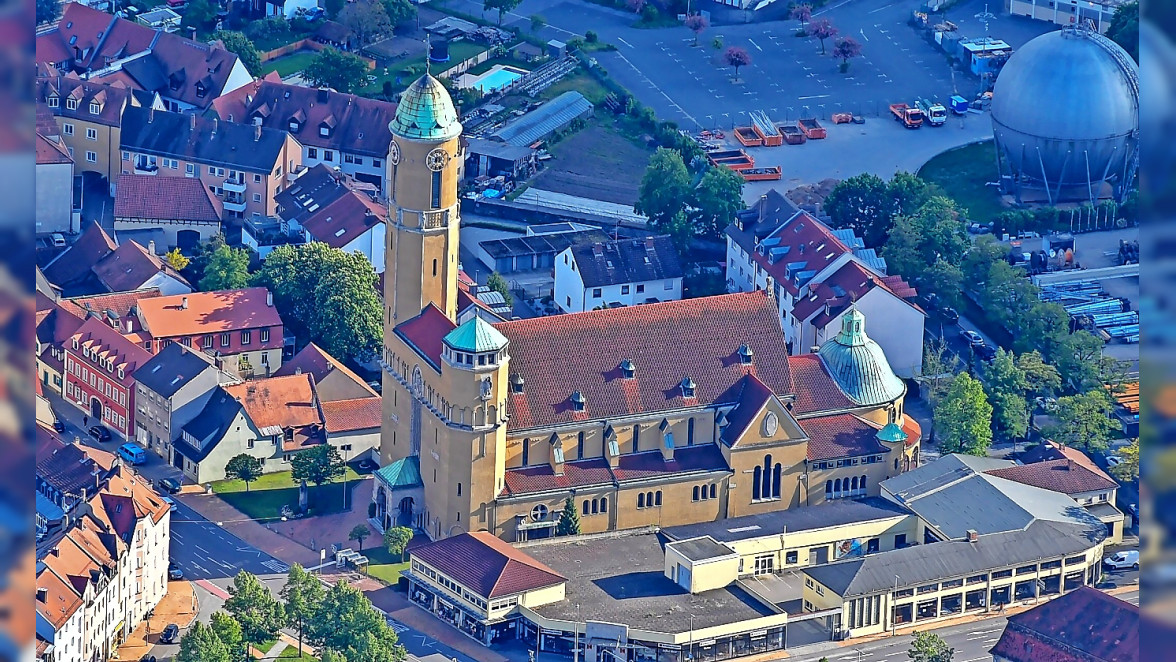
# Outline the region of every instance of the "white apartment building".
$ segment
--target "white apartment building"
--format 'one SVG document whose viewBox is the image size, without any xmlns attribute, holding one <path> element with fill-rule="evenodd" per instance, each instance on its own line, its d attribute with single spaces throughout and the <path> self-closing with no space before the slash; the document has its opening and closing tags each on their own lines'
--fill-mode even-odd
<svg viewBox="0 0 1176 662">
<path fill-rule="evenodd" d="M 554 301 L 565 312 L 580 312 L 603 308 L 612 308 L 678 300 L 682 299 L 683 272 L 676 249 L 666 235 L 640 239 L 623 239 L 601 242 L 573 244 L 557 255 L 555 260 Z"/>
</svg>

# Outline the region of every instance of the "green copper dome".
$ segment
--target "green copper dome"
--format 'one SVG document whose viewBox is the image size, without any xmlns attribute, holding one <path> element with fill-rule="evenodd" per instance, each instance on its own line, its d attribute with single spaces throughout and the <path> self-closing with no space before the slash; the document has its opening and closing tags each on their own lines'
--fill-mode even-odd
<svg viewBox="0 0 1176 662">
<path fill-rule="evenodd" d="M 901 427 L 894 423 L 889 423 L 878 431 L 876 438 L 880 441 L 890 443 L 901 443 L 906 441 L 908 437 L 907 433 L 903 431 Z"/>
<path fill-rule="evenodd" d="M 393 135 L 415 140 L 443 142 L 457 137 L 462 133 L 462 127 L 448 91 L 444 87 L 438 80 L 426 74 L 411 85 L 402 95 L 393 120 L 388 126 Z"/>
<path fill-rule="evenodd" d="M 454 350 L 473 353 L 492 352 L 500 350 L 507 346 L 508 340 L 505 336 L 491 325 L 479 317 L 475 316 L 447 334 L 442 341 Z"/>
<path fill-rule="evenodd" d="M 896 400 L 904 395 L 906 388 L 904 383 L 893 373 L 880 346 L 866 335 L 864 329 L 865 317 L 854 307 L 842 317 L 842 328 L 837 337 L 824 343 L 818 350 L 818 354 L 842 391 L 857 404 L 863 406 L 882 405 Z"/>
</svg>

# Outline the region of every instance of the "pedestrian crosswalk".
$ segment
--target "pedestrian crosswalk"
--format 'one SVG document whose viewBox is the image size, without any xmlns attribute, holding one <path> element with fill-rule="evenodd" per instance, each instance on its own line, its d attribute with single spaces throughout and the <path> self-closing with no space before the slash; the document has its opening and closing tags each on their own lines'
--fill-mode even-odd
<svg viewBox="0 0 1176 662">
<path fill-rule="evenodd" d="M 281 574 L 286 573 L 290 570 L 290 565 L 274 559 L 269 559 L 261 564 L 273 571 L 274 573 Z"/>
</svg>

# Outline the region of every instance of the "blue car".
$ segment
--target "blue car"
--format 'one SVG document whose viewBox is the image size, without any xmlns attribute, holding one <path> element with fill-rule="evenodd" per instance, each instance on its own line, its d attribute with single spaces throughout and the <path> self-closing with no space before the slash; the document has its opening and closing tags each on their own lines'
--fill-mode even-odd
<svg viewBox="0 0 1176 662">
<path fill-rule="evenodd" d="M 147 458 L 145 450 L 141 448 L 138 444 L 132 443 L 126 443 L 118 448 L 118 455 L 125 461 L 133 465 L 139 465 L 146 461 Z"/>
</svg>

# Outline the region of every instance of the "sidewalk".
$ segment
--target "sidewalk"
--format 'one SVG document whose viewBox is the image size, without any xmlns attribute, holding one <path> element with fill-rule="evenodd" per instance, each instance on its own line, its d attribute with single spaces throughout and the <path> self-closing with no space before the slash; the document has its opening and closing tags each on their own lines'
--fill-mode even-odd
<svg viewBox="0 0 1176 662">
<path fill-rule="evenodd" d="M 271 530 L 264 525 L 248 518 L 245 514 L 213 495 L 181 494 L 180 498 L 181 502 L 209 520 L 248 544 L 288 564 L 298 563 L 305 567 L 312 567 L 319 564 L 319 554 Z"/>
<path fill-rule="evenodd" d="M 157 643 L 159 635 L 168 624 L 176 624 L 182 629 L 191 624 L 196 618 L 198 610 L 192 584 L 187 581 L 169 581 L 166 595 L 155 608 L 151 617 L 139 624 L 118 649 L 117 655 L 118 659 L 131 660 L 139 660 L 143 655 L 148 654 Z"/>
<path fill-rule="evenodd" d="M 480 662 L 510 662 L 507 658 L 467 637 L 440 619 L 411 603 L 407 597 L 391 588 L 383 588 L 379 590 L 364 592 L 374 605 L 384 611 L 391 617 L 413 629 Z"/>
</svg>

